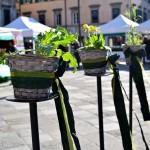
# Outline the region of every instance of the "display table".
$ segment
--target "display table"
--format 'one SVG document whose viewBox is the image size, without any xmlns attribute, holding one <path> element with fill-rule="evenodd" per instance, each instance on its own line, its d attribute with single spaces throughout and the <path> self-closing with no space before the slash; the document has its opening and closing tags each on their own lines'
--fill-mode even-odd
<svg viewBox="0 0 150 150">
<path fill-rule="evenodd" d="M 40 144 L 39 135 L 38 122 L 37 107 L 37 102 L 42 102 L 50 100 L 58 97 L 58 95 L 56 94 L 52 94 L 54 93 L 50 94 L 49 98 L 47 99 L 33 100 L 21 99 L 17 99 L 13 96 L 10 96 L 5 99 L 12 102 L 27 103 L 29 103 L 30 115 L 31 126 L 32 142 L 33 150 L 40 150 Z"/>
</svg>

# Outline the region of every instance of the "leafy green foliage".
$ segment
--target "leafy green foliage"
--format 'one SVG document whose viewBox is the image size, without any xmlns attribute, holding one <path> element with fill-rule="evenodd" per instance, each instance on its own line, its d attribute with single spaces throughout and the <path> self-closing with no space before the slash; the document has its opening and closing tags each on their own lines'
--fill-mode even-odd
<svg viewBox="0 0 150 150">
<path fill-rule="evenodd" d="M 86 24 L 84 24 L 83 27 L 83 31 L 86 32 L 86 33 L 88 37 L 84 40 L 85 48 L 88 50 L 97 49 L 104 50 L 105 48 L 105 41 L 104 37 L 102 33 L 97 33 L 97 30 L 95 26 L 89 26 Z"/>
<path fill-rule="evenodd" d="M 6 54 L 5 50 L 0 50 L 0 64 L 5 64 L 6 58 L 7 58 L 7 54 Z"/>
<path fill-rule="evenodd" d="M 85 46 L 88 48 L 101 49 L 106 49 L 104 48 L 105 46 L 105 41 L 103 36 L 101 33 L 97 35 L 94 35 L 94 34 L 90 36 L 88 40 L 85 40 Z"/>
<path fill-rule="evenodd" d="M 142 36 L 141 34 L 137 33 L 135 28 L 134 27 L 130 27 L 130 30 L 127 35 L 127 45 L 141 45 L 143 43 Z"/>
<path fill-rule="evenodd" d="M 142 43 L 142 35 L 137 32 L 135 27 L 132 27 L 131 25 L 130 30 L 127 34 L 127 43 L 126 41 L 127 45 L 141 45 Z M 137 22 L 140 18 L 141 20 L 141 16 L 137 15 L 137 8 L 135 4 L 134 3 L 130 9 L 127 9 L 126 15 L 127 17 L 135 22 Z"/>
<path fill-rule="evenodd" d="M 77 37 L 77 35 L 71 33 L 64 28 L 62 27 L 57 27 L 56 29 L 52 29 L 44 34 L 39 34 L 38 38 L 36 42 L 36 54 L 38 55 L 42 55 L 50 57 L 55 56 L 59 58 L 62 57 L 64 61 L 65 61 L 69 62 L 69 66 L 74 68 L 75 70 L 77 66 L 77 62 L 73 55 L 68 51 L 66 52 L 64 52 L 60 49 L 58 49 L 59 45 L 66 47 L 70 44 L 76 41 Z"/>
</svg>

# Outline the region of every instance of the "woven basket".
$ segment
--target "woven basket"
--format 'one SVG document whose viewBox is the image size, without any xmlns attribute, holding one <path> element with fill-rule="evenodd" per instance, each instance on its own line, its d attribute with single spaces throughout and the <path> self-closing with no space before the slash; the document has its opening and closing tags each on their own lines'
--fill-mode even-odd
<svg viewBox="0 0 150 150">
<path fill-rule="evenodd" d="M 54 72 L 57 70 L 58 62 L 59 61 L 58 58 L 54 57 L 48 58 L 43 57 L 34 55 L 16 55 L 14 56 L 9 56 L 8 59 L 8 63 L 10 67 L 11 73 L 11 78 L 14 89 L 14 94 L 15 98 L 20 99 L 32 99 L 30 100 L 39 99 L 45 99 L 49 98 L 50 92 L 50 88 L 53 80 L 55 76 Z"/>
<path fill-rule="evenodd" d="M 126 44 L 123 48 L 124 52 L 125 51 L 128 49 L 132 52 L 134 53 L 140 50 L 141 50 L 145 49 L 145 45 L 132 45 L 126 46 Z"/>
<path fill-rule="evenodd" d="M 135 53 L 141 51 L 145 49 L 145 45 L 128 45 L 130 46 L 126 45 L 123 47 L 123 49 L 124 53 L 127 49 L 128 50 L 133 53 Z M 131 65 L 131 58 L 130 57 L 126 57 L 126 63 L 127 65 Z M 142 54 L 142 53 L 141 52 L 141 54 Z M 141 55 L 141 57 L 142 57 L 142 56 Z"/>
<path fill-rule="evenodd" d="M 107 60 L 107 51 L 103 50 L 105 51 L 97 50 L 81 50 L 83 51 L 79 51 L 79 53 L 83 66 L 85 74 L 86 75 L 96 76 L 105 74 L 106 70 Z"/>
</svg>

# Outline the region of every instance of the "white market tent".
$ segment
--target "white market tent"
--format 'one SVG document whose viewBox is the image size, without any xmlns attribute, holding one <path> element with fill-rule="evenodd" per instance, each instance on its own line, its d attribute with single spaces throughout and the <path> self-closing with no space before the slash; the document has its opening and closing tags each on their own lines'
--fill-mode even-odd
<svg viewBox="0 0 150 150">
<path fill-rule="evenodd" d="M 150 33 L 150 19 L 142 23 L 137 27 L 137 31 L 139 32 L 146 33 L 146 34 Z"/>
<path fill-rule="evenodd" d="M 14 40 L 14 37 L 12 33 L 10 32 L 4 32 L 0 31 L 0 39 L 1 41 L 5 41 Z"/>
<path fill-rule="evenodd" d="M 50 27 L 47 26 L 40 23 L 34 19 L 30 17 L 21 16 L 19 17 L 13 21 L 9 24 L 4 27 L 9 28 L 13 28 L 19 30 L 24 30 L 22 31 L 28 30 L 32 30 L 33 34 L 33 36 L 37 36 L 40 32 L 44 33 L 43 32 L 50 30 Z"/>
<path fill-rule="evenodd" d="M 19 32 L 22 33 L 23 37 L 32 37 L 33 35 L 33 33 L 31 29 L 18 29 L 12 28 L 0 27 L 0 32 L 11 32 L 12 34 L 19 33 Z"/>
<path fill-rule="evenodd" d="M 139 25 L 138 23 L 134 22 L 131 20 L 127 18 L 121 14 L 122 15 L 120 15 L 114 19 L 107 23 L 98 27 L 98 29 L 100 29 L 104 35 L 115 34 L 120 34 L 128 32 L 130 28 L 130 26 L 135 27 Z"/>
<path fill-rule="evenodd" d="M 33 33 L 32 30 L 28 29 L 20 30 L 19 28 L 19 30 L 12 28 L 10 28 L 0 27 L 0 40 L 6 41 L 9 40 L 14 40 L 15 42 L 16 47 L 19 51 L 20 50 L 24 49 L 24 38 L 29 38 L 33 37 Z"/>
</svg>

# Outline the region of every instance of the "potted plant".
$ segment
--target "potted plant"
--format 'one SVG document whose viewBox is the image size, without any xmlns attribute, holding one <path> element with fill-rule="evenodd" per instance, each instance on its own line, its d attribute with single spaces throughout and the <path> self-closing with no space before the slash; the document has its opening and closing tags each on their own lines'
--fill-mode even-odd
<svg viewBox="0 0 150 150">
<path fill-rule="evenodd" d="M 126 59 L 127 64 L 129 65 L 130 77 L 132 77 L 135 83 L 137 90 L 141 106 L 141 113 L 142 111 L 144 121 L 149 121 L 150 119 L 150 113 L 149 106 L 147 98 L 146 90 L 144 82 L 143 72 L 142 59 L 145 54 L 144 47 L 142 39 L 142 35 L 138 34 L 135 27 L 131 27 L 130 30 L 127 35 L 127 42 L 124 47 L 124 52 Z M 136 13 L 136 5 L 133 4 L 132 7 L 129 12 L 130 19 L 134 20 L 132 21 L 137 21 L 139 17 Z"/>
<path fill-rule="evenodd" d="M 36 49 L 34 53 L 35 54 L 30 54 L 22 55 L 17 53 L 9 54 L 8 59 L 8 64 L 10 67 L 11 75 L 11 79 L 14 89 L 14 94 L 16 98 L 21 99 L 42 99 L 49 98 L 50 92 L 51 92 L 50 88 L 55 77 L 55 73 L 57 70 L 59 63 L 59 58 L 63 59 L 63 61 L 67 61 L 72 68 L 73 66 L 76 70 L 77 64 L 76 59 L 74 58 L 72 54 L 68 51 L 65 52 L 57 48 L 61 45 L 66 46 L 76 40 L 76 35 L 73 34 L 69 32 L 64 28 L 60 27 L 59 27 L 55 29 L 49 29 L 51 30 L 43 34 L 39 34 L 36 40 Z"/>
<path fill-rule="evenodd" d="M 143 39 L 141 34 L 136 31 L 136 27 L 130 26 L 130 30 L 129 31 L 126 35 L 126 42 L 123 46 L 123 48 L 126 59 L 127 64 L 130 64 L 130 57 L 129 57 L 131 53 L 136 54 L 134 53 L 138 54 L 139 57 L 142 58 L 144 47 L 145 49 L 145 45 L 143 43 Z M 131 9 L 129 11 L 128 9 L 126 14 L 128 17 L 129 18 L 134 21 L 137 22 L 141 17 L 137 15 L 137 12 L 136 5 L 133 4 Z"/>
<path fill-rule="evenodd" d="M 107 51 L 105 47 L 105 41 L 102 33 L 101 32 L 97 33 L 96 27 L 91 25 L 92 26 L 89 26 L 86 24 L 83 25 L 83 30 L 86 32 L 87 36 L 85 40 L 84 41 L 84 47 L 82 47 L 79 49 L 79 53 L 83 66 L 84 70 L 86 75 L 95 75 L 104 74 L 106 70 L 107 58 Z"/>
</svg>

